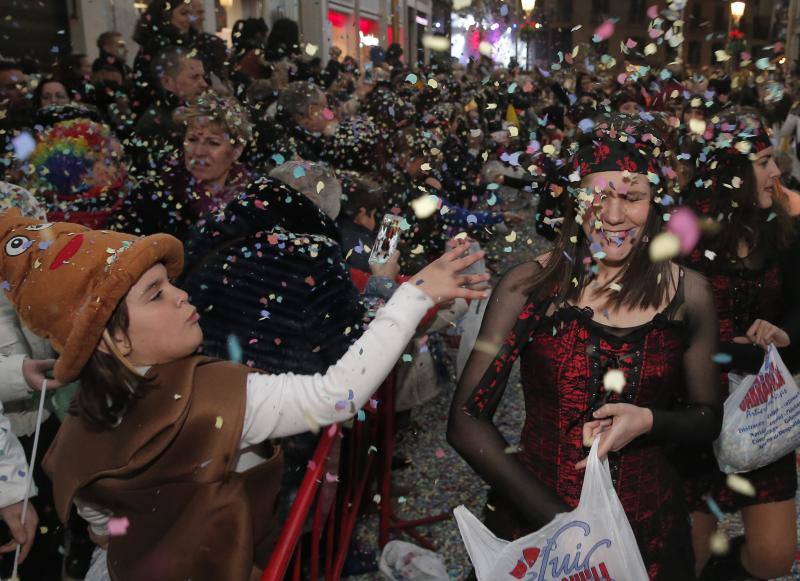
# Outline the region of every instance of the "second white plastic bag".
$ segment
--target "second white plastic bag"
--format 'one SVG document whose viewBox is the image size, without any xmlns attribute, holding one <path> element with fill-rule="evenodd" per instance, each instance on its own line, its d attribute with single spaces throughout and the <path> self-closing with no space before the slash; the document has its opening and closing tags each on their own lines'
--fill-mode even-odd
<svg viewBox="0 0 800 581">
<path fill-rule="evenodd" d="M 743 378 L 729 374 L 730 394 L 725 403 L 722 429 L 719 437 L 714 444 L 714 450 L 721 470 L 726 474 L 748 472 L 774 462 L 800 446 L 800 391 L 773 344 L 770 345 L 758 375 L 748 375 Z"/>
<path fill-rule="evenodd" d="M 454 512 L 462 536 L 479 581 L 524 580 L 547 581 L 560 581 L 566 579 L 645 581 L 648 577 L 628 519 L 613 487 L 607 459 L 600 460 L 597 455 L 598 439 L 591 448 L 579 504 L 572 512 L 560 514 L 545 527 L 512 542 L 499 539 L 463 505 L 456 508 Z"/>
</svg>

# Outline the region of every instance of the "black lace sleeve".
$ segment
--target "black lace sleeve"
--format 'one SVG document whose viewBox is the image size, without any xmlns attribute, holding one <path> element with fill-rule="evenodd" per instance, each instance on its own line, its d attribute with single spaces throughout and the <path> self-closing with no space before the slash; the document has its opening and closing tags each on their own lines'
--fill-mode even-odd
<svg viewBox="0 0 800 581">
<path fill-rule="evenodd" d="M 688 345 L 683 357 L 685 376 L 685 386 L 684 399 L 679 407 L 671 410 L 653 409 L 653 425 L 649 437 L 670 443 L 696 445 L 709 443 L 716 439 L 721 428 L 723 395 L 721 391 L 720 371 L 712 359 L 717 352 L 718 326 L 712 293 L 708 283 L 700 274 L 687 269 L 684 274 L 685 312 L 689 332 Z"/>
<path fill-rule="evenodd" d="M 537 263 L 525 263 L 510 270 L 495 288 L 486 311 L 475 346 L 466 364 L 451 405 L 447 434 L 449 443 L 498 494 L 513 501 L 523 517 L 534 527 L 544 525 L 560 512 L 569 511 L 568 507 L 558 495 L 539 481 L 511 454 L 507 453 L 508 444 L 493 423 L 492 416 L 506 386 L 507 373 L 495 372 L 490 397 L 481 398 L 479 393 L 486 383 L 486 377 L 493 374 L 492 366 L 512 365 L 506 357 L 502 362 L 500 354 L 507 350 L 509 344 L 518 341 L 526 341 L 528 337 L 511 337 L 512 331 L 519 328 L 520 314 L 530 305 L 521 283 L 542 268 Z M 478 414 L 475 409 L 475 398 L 481 399 Z"/>
</svg>

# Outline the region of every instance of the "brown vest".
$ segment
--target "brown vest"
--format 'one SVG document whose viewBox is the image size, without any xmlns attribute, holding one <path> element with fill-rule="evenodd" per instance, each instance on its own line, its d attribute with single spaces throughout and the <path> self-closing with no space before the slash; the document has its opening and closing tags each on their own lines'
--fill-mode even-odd
<svg viewBox="0 0 800 581">
<path fill-rule="evenodd" d="M 133 404 L 118 427 L 101 432 L 91 431 L 79 417 L 67 417 L 42 464 L 53 481 L 55 503 L 60 519 L 66 523 L 74 496 L 111 510 L 115 517 L 127 517 L 130 523 L 127 534 L 109 539 L 108 567 L 114 581 L 248 580 L 255 560 L 262 563 L 268 558 L 276 522 L 274 511 L 282 473 L 282 454 L 277 450 L 268 461 L 241 474 L 234 472 L 243 426 L 246 398 L 246 378 L 253 370 L 237 364 L 195 356 L 152 368 L 148 374 L 157 376 L 155 386 Z"/>
</svg>

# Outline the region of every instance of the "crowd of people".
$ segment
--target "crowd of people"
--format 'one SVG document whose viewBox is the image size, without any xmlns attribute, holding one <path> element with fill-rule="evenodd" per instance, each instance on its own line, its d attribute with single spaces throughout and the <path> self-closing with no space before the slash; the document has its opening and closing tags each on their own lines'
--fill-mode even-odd
<svg viewBox="0 0 800 581">
<path fill-rule="evenodd" d="M 518 538 L 578 505 L 589 442 L 598 437 L 651 580 L 769 579 L 789 574 L 797 552 L 795 453 L 745 475 L 756 491 L 751 496 L 729 488 L 710 447 L 720 432 L 729 373 L 756 373 L 772 344 L 792 372 L 800 372 L 800 293 L 797 218 L 800 213 L 800 88 L 776 52 L 727 74 L 724 69 L 650 65 L 632 50 L 623 63 L 582 53 L 529 70 L 478 57 L 466 64 L 434 52 L 428 64 L 407 62 L 399 45 L 374 47 L 365 63 L 332 48 L 326 63 L 301 43 L 297 22 L 245 19 L 233 26 L 232 47 L 203 30 L 203 2 L 151 0 L 134 30 L 138 51 L 130 67 L 125 39 L 117 30 L 100 33 L 96 61 L 74 54 L 53 65 L 0 60 L 0 288 L 0 441 L 0 516 L 8 529 L 0 557 L 0 576 L 11 574 L 16 546 L 21 546 L 20 579 L 170 579 L 250 579 L 264 564 L 291 490 L 303 475 L 319 427 L 353 418 L 395 366 L 398 374 L 397 414 L 426 404 L 446 383 L 444 334 L 455 335 L 470 301 L 486 301 L 482 324 L 454 393 L 447 431 L 449 443 L 488 485 L 485 522 L 502 539 Z M 527 416 L 518 447 L 512 451 L 492 419 L 518 358 Z M 678 208 L 696 217 L 697 234 L 661 257 L 653 247 Z M 376 237 L 386 216 L 399 218 L 401 244 L 388 261 L 369 260 Z M 741 512 L 745 533 L 724 551 L 712 550 L 720 513 Z M 501 266 L 532 241 L 516 234 L 530 224 L 551 250 L 501 273 Z M 611 370 L 622 371 L 625 386 L 612 392 L 604 380 Z M 468 251 L 501 241 L 504 256 Z M 24 523 L 29 462 L 35 487 Z M 41 391 L 47 391 L 44 414 L 36 413 Z M 509 199 L 530 199 L 522 210 Z"/>
</svg>

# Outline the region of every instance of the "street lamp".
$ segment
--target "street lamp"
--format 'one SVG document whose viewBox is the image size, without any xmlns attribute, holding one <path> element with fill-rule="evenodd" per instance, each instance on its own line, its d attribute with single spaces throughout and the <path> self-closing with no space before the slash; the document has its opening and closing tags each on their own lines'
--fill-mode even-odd
<svg viewBox="0 0 800 581">
<path fill-rule="evenodd" d="M 744 1 L 735 1 L 730 3 L 730 11 L 731 17 L 729 21 L 729 25 L 728 38 L 730 43 L 729 48 L 730 52 L 733 52 L 738 55 L 739 45 L 739 37 L 740 33 L 739 29 L 740 21 L 745 12 L 746 4 Z M 728 72 L 730 73 L 732 69 L 734 59 L 729 59 L 727 63 Z M 736 38 L 734 38 L 734 31 L 736 31 Z M 738 62 L 738 56 L 735 60 Z"/>
<path fill-rule="evenodd" d="M 523 10 L 529 18 L 535 7 L 536 0 L 521 0 L 521 5 Z"/>
<path fill-rule="evenodd" d="M 521 0 L 521 5 L 522 9 L 525 13 L 526 20 L 530 20 L 531 16 L 536 4 L 536 0 Z M 526 68 L 530 68 L 530 38 L 528 37 L 525 44 Z"/>
<path fill-rule="evenodd" d="M 736 1 L 730 3 L 730 8 L 732 19 L 736 26 L 738 26 L 741 19 L 745 12 L 746 4 L 744 1 Z"/>
</svg>

